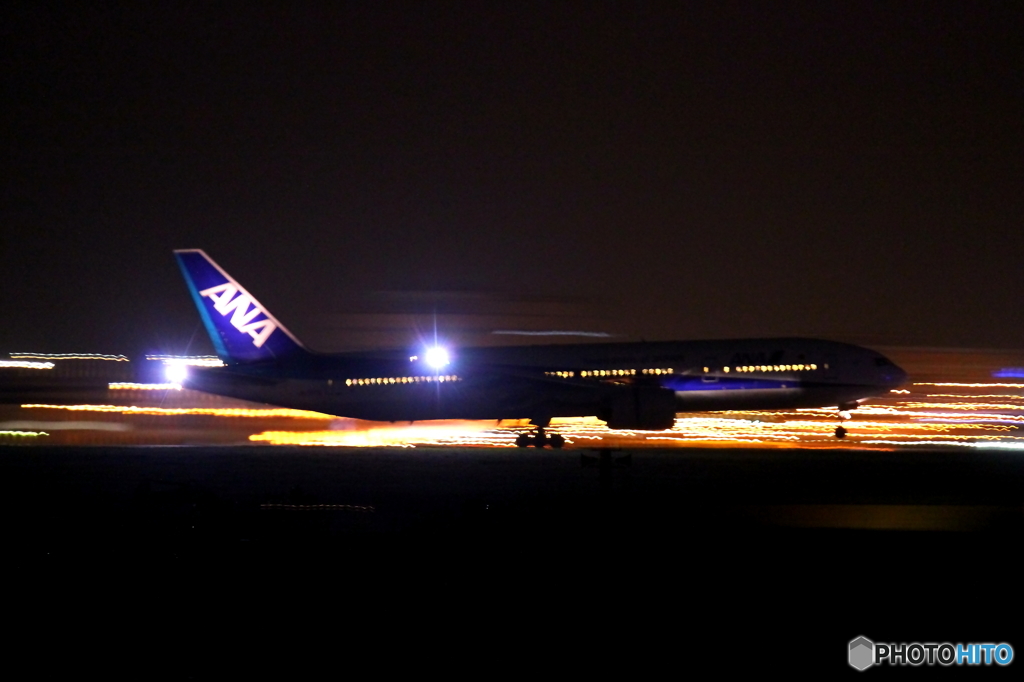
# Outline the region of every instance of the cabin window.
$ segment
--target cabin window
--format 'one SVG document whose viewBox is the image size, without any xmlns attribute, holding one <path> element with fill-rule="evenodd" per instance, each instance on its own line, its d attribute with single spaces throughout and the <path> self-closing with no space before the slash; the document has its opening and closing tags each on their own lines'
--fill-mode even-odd
<svg viewBox="0 0 1024 682">
<path fill-rule="evenodd" d="M 717 383 L 719 379 L 718 374 L 719 368 L 716 358 L 706 358 L 703 363 L 703 372 L 702 381 L 705 383 Z"/>
</svg>

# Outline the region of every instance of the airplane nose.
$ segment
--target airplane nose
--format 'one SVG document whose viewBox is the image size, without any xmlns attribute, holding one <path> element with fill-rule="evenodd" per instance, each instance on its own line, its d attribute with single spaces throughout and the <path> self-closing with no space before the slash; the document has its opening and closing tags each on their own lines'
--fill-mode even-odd
<svg viewBox="0 0 1024 682">
<path fill-rule="evenodd" d="M 907 383 L 909 378 L 907 373 L 901 367 L 893 366 L 885 374 L 884 379 L 887 386 L 894 388 L 901 386 Z"/>
</svg>

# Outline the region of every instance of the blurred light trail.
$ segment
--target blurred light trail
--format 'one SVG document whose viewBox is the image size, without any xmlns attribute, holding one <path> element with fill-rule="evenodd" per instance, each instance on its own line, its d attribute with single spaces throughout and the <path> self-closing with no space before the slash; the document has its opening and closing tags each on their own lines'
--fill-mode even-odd
<svg viewBox="0 0 1024 682">
<path fill-rule="evenodd" d="M 562 331 L 556 330 L 544 331 L 496 330 L 491 332 L 492 335 L 531 336 L 536 336 L 540 337 L 547 336 L 569 336 L 582 337 L 605 338 L 610 338 L 614 335 L 605 332 L 569 331 Z"/>
<path fill-rule="evenodd" d="M 160 361 L 166 364 L 193 366 L 218 367 L 225 366 L 223 362 L 215 356 L 186 356 L 164 355 L 146 355 L 146 360 L 153 361 Z"/>
<path fill-rule="evenodd" d="M 377 425 L 361 430 L 300 432 L 288 431 L 269 431 L 250 436 L 250 441 L 284 445 L 307 445 L 349 447 L 405 447 L 428 446 L 461 446 L 514 447 L 515 431 L 492 428 L 493 422 L 461 421 L 439 421 L 435 422 L 423 422 L 407 426 Z"/>
<path fill-rule="evenodd" d="M 914 385 L 913 389 L 899 389 L 854 411 L 852 420 L 841 422 L 834 409 L 804 409 L 788 411 L 727 411 L 680 415 L 670 431 L 610 430 L 597 418 L 553 419 L 547 432 L 559 434 L 578 447 L 807 447 L 812 448 L 857 447 L 878 448 L 935 446 L 1024 448 L 1024 397 L 1004 389 L 1024 388 L 1024 385 L 988 383 L 968 384 L 932 383 Z M 449 422 L 442 428 L 427 428 L 423 425 L 401 426 L 389 425 L 348 432 L 295 432 L 269 431 L 251 436 L 252 441 L 299 445 L 410 447 L 436 445 L 499 447 L 511 447 L 517 434 L 529 428 L 523 421 L 494 426 L 488 422 Z M 842 422 L 850 430 L 846 440 L 838 441 L 833 434 L 835 427 Z M 928 393 L 930 387 L 940 388 L 942 392 Z"/>
<path fill-rule="evenodd" d="M 952 387 L 965 387 L 970 388 L 989 387 L 1024 388 L 1024 384 L 998 383 L 915 383 L 914 386 L 929 386 Z"/>
<path fill-rule="evenodd" d="M 996 447 L 1016 450 L 1024 447 L 1024 384 L 990 382 L 966 383 L 938 382 L 913 384 L 856 408 L 850 420 L 841 421 L 837 409 L 800 409 L 785 411 L 729 411 L 680 414 L 668 431 L 610 430 L 596 418 L 554 419 L 546 431 L 565 437 L 567 447 L 652 447 L 863 448 L 885 450 L 901 447 Z M 516 436 L 531 428 L 526 421 L 449 421 L 390 424 L 341 419 L 320 413 L 239 403 L 239 407 L 224 406 L 223 399 L 178 388 L 175 384 L 136 384 L 124 382 L 108 385 L 119 395 L 129 396 L 132 405 L 79 405 L 25 404 L 22 410 L 72 414 L 81 412 L 108 413 L 112 419 L 131 424 L 133 419 L 148 419 L 132 429 L 163 430 L 172 440 L 179 421 L 164 418 L 179 415 L 207 415 L 231 420 L 201 427 L 202 431 L 223 441 L 227 432 L 253 443 L 345 447 L 514 447 Z M 841 423 L 849 432 L 844 440 L 835 439 L 834 430 Z"/>
<path fill-rule="evenodd" d="M 376 511 L 375 507 L 371 505 L 327 504 L 298 504 L 276 503 L 264 503 L 259 505 L 261 510 L 303 511 L 343 511 L 364 512 L 371 513 Z"/>
<path fill-rule="evenodd" d="M 19 360 L 0 360 L 0 368 L 40 369 L 45 370 L 53 369 L 55 366 L 53 362 L 38 362 Z"/>
<path fill-rule="evenodd" d="M 85 353 L 10 353 L 9 356 L 13 359 L 48 360 L 100 360 L 124 362 L 130 361 L 125 355 L 116 355 Z"/>
<path fill-rule="evenodd" d="M 130 431 L 132 426 L 114 421 L 79 421 L 57 420 L 19 420 L 1 423 L 2 427 L 23 431 L 96 431 L 113 431 L 117 432 Z"/>
<path fill-rule="evenodd" d="M 334 420 L 332 416 L 309 411 L 281 408 L 250 409 L 246 408 L 171 408 L 104 405 L 63 405 L 41 404 L 25 404 L 20 406 L 25 409 L 46 409 L 72 411 L 101 412 L 127 414 L 166 415 L 208 415 L 226 417 L 262 418 L 283 417 L 301 419 Z"/>
</svg>

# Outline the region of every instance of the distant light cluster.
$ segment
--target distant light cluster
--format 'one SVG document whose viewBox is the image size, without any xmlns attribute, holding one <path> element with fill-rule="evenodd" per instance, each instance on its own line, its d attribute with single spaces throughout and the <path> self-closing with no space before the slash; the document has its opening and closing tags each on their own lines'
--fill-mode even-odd
<svg viewBox="0 0 1024 682">
<path fill-rule="evenodd" d="M 115 390 L 182 390 L 182 385 L 175 383 L 158 383 L 154 384 L 127 382 L 112 382 L 108 384 L 108 389 Z"/>
</svg>

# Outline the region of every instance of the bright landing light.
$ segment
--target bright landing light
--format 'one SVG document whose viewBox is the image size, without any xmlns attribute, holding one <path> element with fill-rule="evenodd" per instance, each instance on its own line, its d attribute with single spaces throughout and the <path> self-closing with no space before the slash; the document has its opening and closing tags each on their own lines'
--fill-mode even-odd
<svg viewBox="0 0 1024 682">
<path fill-rule="evenodd" d="M 439 369 L 449 364 L 450 360 L 447 350 L 441 347 L 434 347 L 427 350 L 425 354 L 425 359 L 428 365 L 435 369 Z"/>
<path fill-rule="evenodd" d="M 165 377 L 168 382 L 174 384 L 180 384 L 187 378 L 187 369 L 185 365 L 180 363 L 175 363 L 167 362 L 165 369 Z"/>
</svg>

